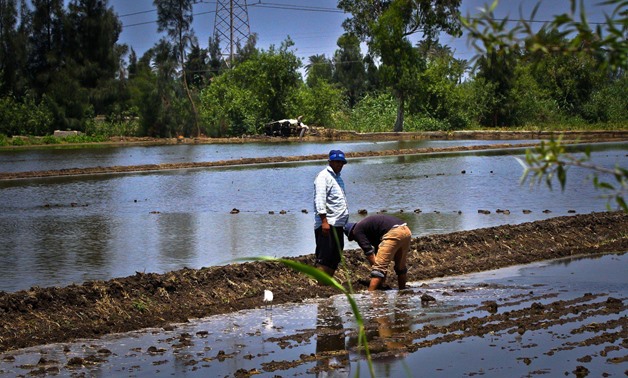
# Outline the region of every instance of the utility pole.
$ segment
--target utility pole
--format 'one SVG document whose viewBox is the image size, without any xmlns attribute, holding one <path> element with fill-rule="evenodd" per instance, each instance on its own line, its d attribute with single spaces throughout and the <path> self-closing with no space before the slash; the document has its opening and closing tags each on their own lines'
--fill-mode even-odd
<svg viewBox="0 0 628 378">
<path fill-rule="evenodd" d="M 214 28 L 214 38 L 219 38 L 222 56 L 228 56 L 228 66 L 231 67 L 233 65 L 235 54 L 234 48 L 239 44 L 247 42 L 250 35 L 250 31 L 248 11 L 246 0 L 218 0 L 216 4 L 216 14 Z M 228 54 L 225 53 L 225 46 L 228 50 Z"/>
</svg>

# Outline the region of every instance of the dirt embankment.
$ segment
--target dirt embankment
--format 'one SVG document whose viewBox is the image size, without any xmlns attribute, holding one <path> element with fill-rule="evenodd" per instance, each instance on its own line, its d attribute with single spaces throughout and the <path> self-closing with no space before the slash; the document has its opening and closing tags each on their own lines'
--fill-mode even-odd
<svg viewBox="0 0 628 378">
<path fill-rule="evenodd" d="M 236 159 L 206 162 L 192 162 L 100 167 L 75 168 L 41 171 L 17 172 L 0 172 L 0 180 L 5 180 L 47 177 L 141 172 L 242 165 L 320 160 L 327 160 L 327 153 L 310 155 Z M 360 140 L 372 140 L 376 141 L 393 140 L 455 140 L 459 139 L 484 140 L 491 139 L 502 140 L 543 139 L 556 138 L 560 133 L 539 131 L 519 132 L 473 131 L 443 132 L 403 133 L 373 133 L 367 134 L 342 131 L 328 130 L 324 135 L 306 137 L 307 141 Z M 423 148 L 353 152 L 349 154 L 350 158 L 409 155 L 445 152 L 477 151 L 484 150 L 514 148 L 529 148 L 535 146 L 535 143 L 504 143 L 500 144 L 433 148 Z M 132 145 L 162 145 L 183 143 L 188 144 L 226 144 L 256 142 L 286 142 L 285 138 L 258 137 L 218 139 L 200 138 L 178 140 L 176 139 L 130 138 L 117 138 L 106 144 L 127 146 Z M 579 132 L 575 131 L 562 133 L 566 143 L 574 143 L 578 141 L 599 142 L 622 141 L 628 140 L 628 131 L 587 131 Z"/>
<path fill-rule="evenodd" d="M 243 165 L 280 163 L 319 160 L 324 160 L 328 159 L 328 154 L 312 154 L 314 155 L 247 158 L 206 162 L 193 162 L 152 164 L 125 166 L 117 166 L 77 168 L 41 171 L 11 172 L 0 173 L 0 180 L 63 176 L 89 175 L 113 173 L 125 173 L 200 168 Z M 353 158 L 415 154 L 442 152 L 471 151 L 520 147 L 530 147 L 534 144 L 498 144 L 500 145 L 469 146 L 438 148 L 425 148 L 394 150 L 353 152 L 348 157 Z"/>
<path fill-rule="evenodd" d="M 185 269 L 162 274 L 150 274 L 138 273 L 134 276 L 65 287 L 38 288 L 12 293 L 0 292 L 0 352 L 24 347 L 100 336 L 108 333 L 129 331 L 149 327 L 168 327 L 168 323 L 262 306 L 263 291 L 268 288 L 274 292 L 274 303 L 298 302 L 311 297 L 327 297 L 337 293 L 330 288 L 319 286 L 315 281 L 276 262 L 251 262 L 226 266 L 197 269 Z M 409 259 L 409 281 L 418 281 L 432 278 L 487 270 L 512 265 L 573 255 L 606 252 L 622 252 L 628 250 L 628 213 L 595 213 L 556 218 L 518 225 L 512 225 L 414 238 Z M 356 290 L 364 290 L 363 282 L 369 276 L 369 268 L 361 252 L 357 250 L 345 251 L 346 263 Z M 303 263 L 313 264 L 313 255 L 306 255 L 294 259 Z M 346 275 L 341 271 L 336 277 L 346 284 Z"/>
</svg>

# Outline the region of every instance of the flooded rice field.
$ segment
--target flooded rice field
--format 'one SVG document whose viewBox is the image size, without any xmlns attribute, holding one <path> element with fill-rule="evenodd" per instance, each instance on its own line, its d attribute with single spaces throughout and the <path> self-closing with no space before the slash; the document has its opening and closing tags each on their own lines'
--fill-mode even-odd
<svg viewBox="0 0 628 378">
<path fill-rule="evenodd" d="M 105 280 L 142 273 L 162 273 L 184 268 L 197 268 L 227 264 L 239 258 L 253 256 L 289 257 L 310 254 L 314 248 L 312 202 L 313 178 L 327 163 L 323 160 L 259 165 L 177 170 L 158 172 L 46 178 L 0 181 L 0 291 L 12 292 L 33 287 L 64 286 L 94 280 Z M 0 153 L 0 160 L 8 161 L 1 169 L 33 169 L 31 162 L 41 169 L 52 160 L 58 166 L 137 163 L 135 148 L 150 156 L 151 163 L 169 159 L 226 159 L 231 157 L 323 153 L 332 148 L 345 148 L 350 161 L 343 171 L 352 222 L 364 217 L 359 211 L 392 213 L 407 222 L 415 237 L 510 224 L 517 224 L 567 215 L 606 211 L 608 202 L 592 185 L 589 170 L 570 168 L 565 191 L 540 186 L 531 188 L 519 182 L 523 170 L 515 158 L 524 158 L 525 149 L 375 157 L 351 159 L 350 151 L 398 148 L 414 147 L 418 142 L 404 142 L 350 142 L 273 145 L 223 145 L 143 147 L 117 148 L 115 154 L 127 155 L 128 159 L 108 160 L 92 150 L 20 151 L 26 155 Z M 593 163 L 612 168 L 626 159 L 628 143 L 600 143 L 591 145 Z M 427 146 L 488 143 L 492 141 L 421 141 Z M 45 158 L 37 154 L 59 154 Z M 356 248 L 355 243 L 348 243 L 346 248 Z"/>
<path fill-rule="evenodd" d="M 374 293 L 361 292 L 354 295 L 364 318 L 374 377 L 444 377 L 481 376 L 494 377 L 571 376 L 582 377 L 625 376 L 628 358 L 626 301 L 628 294 L 628 254 L 620 253 L 548 261 L 472 274 L 410 283 L 409 290 Z M 272 377 L 371 377 L 364 349 L 358 345 L 357 325 L 346 299 L 340 295 L 329 298 L 308 300 L 300 304 L 265 306 L 260 296 L 258 308 L 224 315 L 192 320 L 187 323 L 71 343 L 52 344 L 0 354 L 0 376 L 78 376 L 163 377 L 169 376 Z"/>
<path fill-rule="evenodd" d="M 493 143 L 489 141 L 396 141 L 392 142 L 353 142 L 140 147 L 71 150 L 66 148 L 0 153 L 0 172 L 100 166 L 224 160 L 266 156 L 306 156 L 337 148 L 347 151 L 350 162 L 343 171 L 353 222 L 368 213 L 389 212 L 405 220 L 414 232 L 413 281 L 408 290 L 367 294 L 358 279 L 356 299 L 365 322 L 373 373 L 358 339 L 357 326 L 346 299 L 324 290 L 306 278 L 272 265 L 226 264 L 250 256 L 298 257 L 306 262 L 313 249 L 312 181 L 326 163 L 316 160 L 149 172 L 0 180 L 0 315 L 3 319 L 0 340 L 0 376 L 233 376 L 401 377 L 422 376 L 626 376 L 628 270 L 626 266 L 626 219 L 624 215 L 593 213 L 607 210 L 607 200 L 592 188 L 590 171 L 570 168 L 566 191 L 520 185 L 522 148 L 352 158 L 351 152 Z M 592 162 L 608 168 L 625 162 L 627 143 L 591 143 Z M 596 251 L 617 251 L 621 253 L 549 261 L 454 277 L 447 276 L 529 261 Z M 354 251 L 345 254 L 356 276 L 364 275 L 363 258 Z M 266 287 L 275 291 L 275 305 L 264 305 L 261 294 Z M 161 326 L 130 333 L 110 333 L 150 326 Z M 571 151 L 580 154 L 584 145 Z"/>
<path fill-rule="evenodd" d="M 187 162 L 202 162 L 283 156 L 300 156 L 324 153 L 331 149 L 340 149 L 349 154 L 357 152 L 391 150 L 431 147 L 431 148 L 497 144 L 505 142 L 500 140 L 392 140 L 390 141 L 332 141 L 324 143 L 312 142 L 220 144 L 148 146 L 104 146 L 97 148 L 73 148 L 69 146 L 60 146 L 53 148 L 22 150 L 0 150 L 0 172 L 18 172 L 113 166 L 127 166 L 149 164 L 167 164 Z M 535 140 L 508 140 L 508 144 L 520 144 L 538 142 Z"/>
</svg>

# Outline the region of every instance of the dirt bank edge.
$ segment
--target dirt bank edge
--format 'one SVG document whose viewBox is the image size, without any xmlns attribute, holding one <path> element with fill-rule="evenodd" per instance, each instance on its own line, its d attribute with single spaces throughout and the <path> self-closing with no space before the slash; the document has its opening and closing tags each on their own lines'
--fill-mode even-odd
<svg viewBox="0 0 628 378">
<path fill-rule="evenodd" d="M 477 131 L 405 133 L 372 133 L 366 134 L 342 131 L 335 131 L 326 138 L 317 137 L 314 141 L 353 140 L 375 141 L 416 139 L 431 140 L 454 140 L 458 139 L 481 140 L 528 140 L 554 138 L 561 135 L 565 138 L 563 144 L 576 144 L 582 142 L 594 143 L 609 142 L 618 142 L 628 140 L 628 130 L 617 130 L 615 131 L 573 131 L 561 133 L 536 131 L 518 132 Z M 115 166 L 60 169 L 56 170 L 17 172 L 0 172 L 0 181 L 9 180 L 67 176 L 110 174 L 145 172 L 186 169 L 218 167 L 258 164 L 269 164 L 293 162 L 323 160 L 327 159 L 326 153 L 300 156 L 288 156 L 257 158 L 246 158 L 205 162 L 166 163 L 123 166 Z M 538 143 L 498 143 L 500 144 L 428 148 L 418 148 L 375 151 L 361 151 L 348 154 L 350 158 L 359 158 L 457 152 L 490 150 L 497 149 L 522 149 L 535 147 Z M 250 142 L 260 142 L 269 141 L 277 138 L 233 138 L 220 141 L 207 138 L 197 139 L 186 139 L 185 144 L 236 144 Z M 179 142 L 170 143 L 165 140 L 154 140 L 150 138 L 139 138 L 148 140 L 138 141 L 121 141 L 112 144 L 121 146 L 178 144 Z"/>
<path fill-rule="evenodd" d="M 234 166 L 258 164 L 270 164 L 319 160 L 325 161 L 329 156 L 325 153 L 299 156 L 286 156 L 255 158 L 245 158 L 204 162 L 165 163 L 159 164 L 148 164 L 140 165 L 75 168 L 41 171 L 11 172 L 0 172 L 0 181 L 5 180 L 69 176 L 111 174 L 146 172 L 187 169 Z M 533 147 L 535 144 L 499 144 L 495 145 L 462 146 L 452 147 L 430 148 L 354 152 L 348 155 L 349 158 L 358 158 L 418 154 L 475 151 L 496 149 L 519 148 Z"/>
<path fill-rule="evenodd" d="M 184 269 L 163 274 L 141 273 L 132 276 L 63 287 L 38 288 L 12 293 L 0 292 L 0 352 L 55 342 L 66 342 L 80 338 L 98 337 L 108 333 L 123 332 L 149 327 L 167 327 L 171 323 L 262 306 L 263 289 L 274 291 L 274 304 L 300 302 L 307 298 L 326 297 L 336 294 L 331 288 L 318 286 L 316 282 L 280 264 L 272 262 L 248 262 L 240 264 L 198 269 Z M 552 218 L 547 220 L 415 238 L 409 260 L 411 281 L 482 271 L 513 265 L 567 256 L 608 252 L 624 252 L 628 250 L 628 213 L 610 212 Z M 346 263 L 354 282 L 368 277 L 369 269 L 360 251 L 349 249 L 345 254 Z M 293 259 L 308 264 L 313 263 L 313 255 L 307 255 Z M 342 272 L 337 278 L 344 283 L 347 277 Z M 364 290 L 363 286 L 355 284 L 357 290 Z"/>
</svg>

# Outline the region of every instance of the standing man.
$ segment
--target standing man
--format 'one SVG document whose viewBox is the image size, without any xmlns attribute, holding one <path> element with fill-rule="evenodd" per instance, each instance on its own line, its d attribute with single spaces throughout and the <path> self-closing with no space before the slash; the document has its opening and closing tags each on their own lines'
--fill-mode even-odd
<svg viewBox="0 0 628 378">
<path fill-rule="evenodd" d="M 364 252 L 372 268 L 369 291 L 377 290 L 385 280 L 387 271 L 390 264 L 394 260 L 394 268 L 398 281 L 398 287 L 401 291 L 406 288 L 407 276 L 407 257 L 410 249 L 411 231 L 403 221 L 393 216 L 387 215 L 371 215 L 356 223 L 349 223 L 345 225 L 344 231 L 349 241 L 355 240 Z"/>
<path fill-rule="evenodd" d="M 343 167 L 347 162 L 344 153 L 338 149 L 329 151 L 328 166 L 317 175 L 314 182 L 315 237 L 316 243 L 315 255 L 317 267 L 328 275 L 333 276 L 341 260 L 341 252 L 344 248 L 344 241 L 343 228 L 348 221 L 349 215 L 345 192 L 345 186 L 340 174 Z"/>
</svg>

